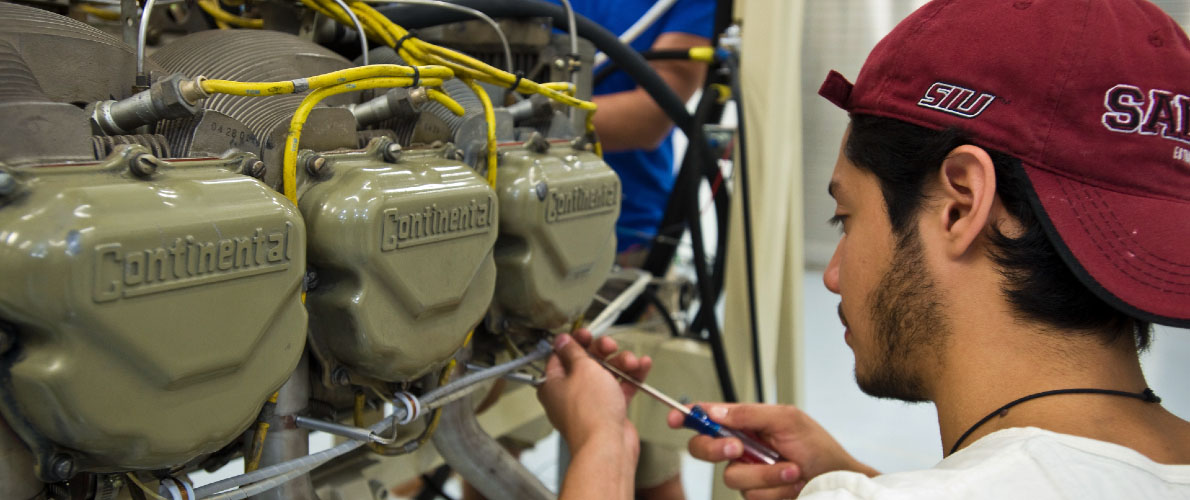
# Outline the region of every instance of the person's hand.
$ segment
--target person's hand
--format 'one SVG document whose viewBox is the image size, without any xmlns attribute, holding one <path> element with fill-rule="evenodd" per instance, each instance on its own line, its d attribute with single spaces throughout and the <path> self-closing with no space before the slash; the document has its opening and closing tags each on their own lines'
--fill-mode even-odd
<svg viewBox="0 0 1190 500">
<path fill-rule="evenodd" d="M 639 443 L 635 429 L 626 417 L 627 402 L 636 389 L 629 384 L 620 382 L 591 357 L 604 359 L 633 377 L 643 379 L 651 367 L 652 361 L 648 356 L 640 357 L 626 351 L 607 359 L 617 351 L 617 345 L 612 339 L 605 337 L 592 341 L 591 333 L 585 329 L 576 331 L 573 336 L 562 333 L 555 340 L 555 353 L 549 359 L 546 366 L 545 381 L 538 390 L 538 396 L 551 422 L 561 434 L 573 451 L 579 449 L 594 439 L 615 440 L 615 444 L 626 446 L 626 450 L 638 449 Z"/>
<path fill-rule="evenodd" d="M 727 486 L 741 491 L 748 500 L 795 498 L 809 480 L 823 473 L 838 470 L 851 470 L 874 476 L 877 472 L 853 458 L 829 433 L 810 417 L 795 407 L 778 405 L 709 403 L 701 405 L 713 420 L 727 427 L 752 434 L 778 452 L 786 460 L 773 465 L 732 462 L 724 471 L 724 481 Z M 734 438 L 715 438 L 698 434 L 689 441 L 688 448 L 693 457 L 712 462 L 735 460 L 742 456 L 743 448 L 739 440 Z M 682 426 L 683 414 L 672 410 L 668 416 L 669 427 L 678 428 Z"/>
</svg>

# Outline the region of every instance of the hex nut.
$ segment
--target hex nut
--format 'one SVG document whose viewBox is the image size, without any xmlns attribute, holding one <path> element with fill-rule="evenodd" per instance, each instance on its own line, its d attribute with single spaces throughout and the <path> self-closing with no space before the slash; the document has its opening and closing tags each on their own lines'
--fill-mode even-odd
<svg viewBox="0 0 1190 500">
<path fill-rule="evenodd" d="M 196 104 L 188 101 L 181 84 L 186 80 L 181 74 L 174 74 L 154 82 L 150 88 L 150 96 L 153 106 L 161 118 L 179 118 L 191 116 L 199 110 Z"/>
</svg>

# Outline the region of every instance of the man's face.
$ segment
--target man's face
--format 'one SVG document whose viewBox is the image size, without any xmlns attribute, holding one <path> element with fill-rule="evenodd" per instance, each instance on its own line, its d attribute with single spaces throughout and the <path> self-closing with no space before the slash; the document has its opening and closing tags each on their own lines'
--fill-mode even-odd
<svg viewBox="0 0 1190 500">
<path fill-rule="evenodd" d="M 914 224 L 900 236 L 893 232 L 878 179 L 871 172 L 859 169 L 840 152 L 831 180 L 830 191 L 837 204 L 834 221 L 839 223 L 843 233 L 824 275 L 826 287 L 842 297 L 838 312 L 846 328 L 845 340 L 855 353 L 857 383 L 864 392 L 872 396 L 910 401 L 923 401 L 929 399 L 927 368 L 939 363 L 939 351 L 946 338 L 946 326 L 938 291 L 925 260 L 920 238 Z"/>
</svg>

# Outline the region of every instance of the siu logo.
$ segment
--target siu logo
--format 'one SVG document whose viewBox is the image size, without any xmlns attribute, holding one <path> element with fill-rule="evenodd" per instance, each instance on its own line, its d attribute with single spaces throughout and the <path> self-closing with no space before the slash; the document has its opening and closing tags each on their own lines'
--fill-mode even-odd
<svg viewBox="0 0 1190 500">
<path fill-rule="evenodd" d="M 1190 144 L 1190 96 L 1152 88 L 1147 94 L 1138 87 L 1132 85 L 1118 84 L 1105 93 L 1104 103 L 1106 111 L 1101 118 L 1103 125 L 1110 130 L 1122 133 L 1137 133 L 1143 135 L 1158 135 L 1164 138 Z"/>
<path fill-rule="evenodd" d="M 978 93 L 974 90 L 942 82 L 935 82 L 926 92 L 924 97 L 919 101 L 917 105 L 969 119 L 977 116 L 982 113 L 995 98 L 993 94 L 983 93 Z"/>
</svg>

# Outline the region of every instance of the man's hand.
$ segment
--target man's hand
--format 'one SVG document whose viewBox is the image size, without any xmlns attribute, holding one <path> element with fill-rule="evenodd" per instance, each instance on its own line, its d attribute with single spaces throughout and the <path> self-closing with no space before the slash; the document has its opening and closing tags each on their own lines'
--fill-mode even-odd
<svg viewBox="0 0 1190 500">
<path fill-rule="evenodd" d="M 561 498 L 632 498 L 634 472 L 639 451 L 639 436 L 626 415 L 627 402 L 635 392 L 633 386 L 619 381 L 591 357 L 605 359 L 617 351 L 616 342 L 606 337 L 593 341 L 589 331 L 579 330 L 573 336 L 562 334 L 555 341 L 555 354 L 550 357 L 546 366 L 545 380 L 537 393 L 549 419 L 569 445 L 572 455 L 572 462 L 562 488 Z M 635 378 L 643 379 L 652 364 L 650 357 L 638 357 L 630 352 L 622 352 L 607 361 Z"/>
<path fill-rule="evenodd" d="M 772 465 L 736 463 L 729 464 L 724 473 L 724 481 L 727 486 L 742 491 L 749 500 L 778 499 L 796 497 L 809 480 L 823 473 L 838 470 L 849 470 L 875 476 L 878 472 L 854 459 L 832 436 L 815 421 L 795 407 L 789 406 L 753 404 L 713 404 L 700 404 L 712 419 L 725 426 L 752 434 L 769 445 L 788 461 Z M 688 448 L 693 457 L 708 461 L 723 461 L 739 459 L 743 450 L 740 440 L 697 435 L 689 441 Z M 671 410 L 667 423 L 674 428 L 682 427 L 683 414 Z"/>
</svg>

